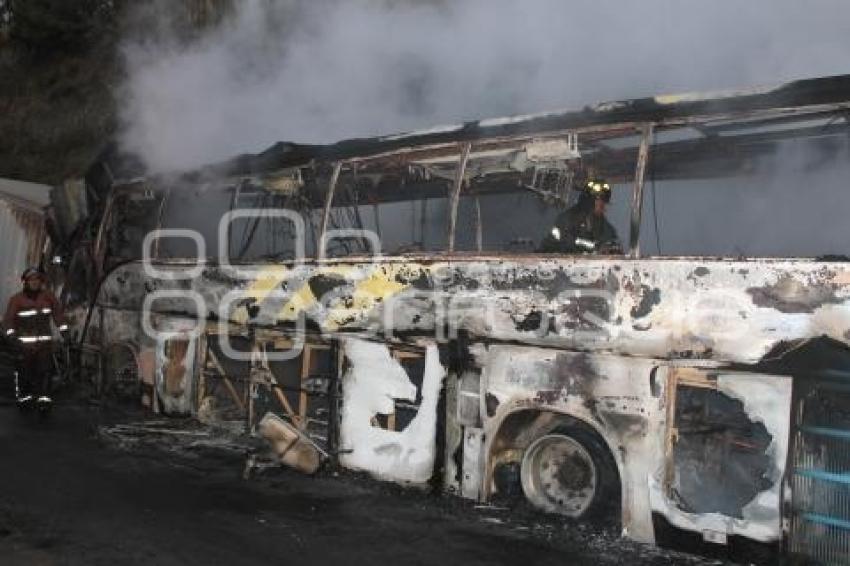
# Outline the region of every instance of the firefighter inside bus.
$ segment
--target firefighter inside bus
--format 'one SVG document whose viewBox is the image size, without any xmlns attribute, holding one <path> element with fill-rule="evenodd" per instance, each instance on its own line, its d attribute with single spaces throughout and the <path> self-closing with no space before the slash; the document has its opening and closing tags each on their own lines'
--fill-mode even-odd
<svg viewBox="0 0 850 566">
<path fill-rule="evenodd" d="M 604 179 L 590 177 L 580 182 L 575 189 L 578 193 L 578 200 L 576 204 L 558 215 L 552 228 L 541 244 L 540 251 L 546 253 L 563 253 L 622 254 L 622 248 L 616 230 L 606 217 L 605 213 L 611 198 L 611 187 Z"/>
<path fill-rule="evenodd" d="M 10 298 L 4 319 L 5 335 L 16 342 L 19 348 L 15 383 L 18 403 L 21 409 L 26 409 L 35 405 L 40 411 L 48 411 L 52 403 L 51 395 L 51 382 L 54 368 L 53 357 L 53 332 L 51 326 L 51 320 L 56 324 L 60 333 L 64 333 L 68 327 L 64 320 L 59 303 L 53 293 L 46 289 L 46 275 L 38 268 L 29 268 L 22 274 L 23 290 Z"/>
</svg>

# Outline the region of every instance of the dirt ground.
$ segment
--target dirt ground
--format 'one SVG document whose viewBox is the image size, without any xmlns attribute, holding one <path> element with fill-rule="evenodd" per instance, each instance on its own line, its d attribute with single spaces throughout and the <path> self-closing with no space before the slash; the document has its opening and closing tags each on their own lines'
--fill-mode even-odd
<svg viewBox="0 0 850 566">
<path fill-rule="evenodd" d="M 329 564 L 535 564 L 703 564 L 718 563 L 632 543 L 610 532 L 568 524 L 556 519 L 529 519 L 504 509 L 480 506 L 454 498 L 398 488 L 356 476 L 327 473 L 312 479 L 284 469 L 267 470 L 244 481 L 244 452 L 208 439 L 204 432 L 190 427 L 174 443 L 158 437 L 128 440 L 103 432 L 104 416 L 102 410 L 68 402 L 57 407 L 49 422 L 40 424 L 30 415 L 22 417 L 12 405 L 0 405 L 0 562 L 5 565 L 102 564 Z"/>
</svg>

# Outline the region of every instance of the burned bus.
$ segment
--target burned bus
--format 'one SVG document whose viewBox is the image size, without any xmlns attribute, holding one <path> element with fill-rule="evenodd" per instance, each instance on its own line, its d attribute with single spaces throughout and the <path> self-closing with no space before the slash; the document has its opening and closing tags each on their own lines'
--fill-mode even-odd
<svg viewBox="0 0 850 566">
<path fill-rule="evenodd" d="M 740 91 L 665 96 L 604 103 L 571 111 L 475 121 L 412 133 L 322 145 L 277 144 L 264 151 L 179 174 L 148 175 L 132 157 L 108 151 L 82 181 L 68 183 L 54 193 L 68 274 L 63 296 L 76 320 L 83 362 L 98 368 L 100 391 L 129 396 L 156 413 L 195 416 L 205 424 L 268 436 L 293 434 L 277 455 L 294 467 L 313 472 L 321 462 L 407 485 L 437 485 L 446 492 L 482 502 L 517 494 L 542 511 L 576 518 L 613 517 L 632 540 L 654 542 L 661 527 L 687 530 L 717 545 L 745 539 L 815 559 L 848 562 L 850 543 L 850 418 L 850 266 L 844 257 L 846 238 L 816 239 L 842 226 L 841 184 L 795 179 L 848 163 L 850 75 Z M 541 244 L 576 197 L 577 181 L 591 174 L 611 184 L 613 198 L 607 214 L 621 236 L 619 249 L 544 252 Z M 795 195 L 826 206 L 802 228 L 793 207 L 766 207 L 764 191 L 793 177 Z M 679 202 L 674 215 L 659 214 L 659 205 Z M 799 252 L 814 237 L 826 250 Z"/>
</svg>

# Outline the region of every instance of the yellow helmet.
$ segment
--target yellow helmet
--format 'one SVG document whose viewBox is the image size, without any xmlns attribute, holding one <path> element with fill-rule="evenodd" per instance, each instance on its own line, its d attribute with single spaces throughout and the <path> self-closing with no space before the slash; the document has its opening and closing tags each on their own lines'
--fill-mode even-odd
<svg viewBox="0 0 850 566">
<path fill-rule="evenodd" d="M 611 189 L 609 184 L 604 179 L 596 178 L 589 178 L 585 184 L 583 192 L 591 197 L 595 199 L 601 199 L 606 202 L 610 202 L 611 196 Z"/>
</svg>

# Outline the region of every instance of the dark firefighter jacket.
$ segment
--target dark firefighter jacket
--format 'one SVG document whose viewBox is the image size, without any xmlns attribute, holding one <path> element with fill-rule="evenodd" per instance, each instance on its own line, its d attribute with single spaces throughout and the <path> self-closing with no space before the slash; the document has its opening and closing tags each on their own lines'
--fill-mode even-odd
<svg viewBox="0 0 850 566">
<path fill-rule="evenodd" d="M 3 326 L 8 337 L 16 337 L 24 347 L 32 347 L 51 344 L 52 339 L 51 318 L 62 330 L 65 323 L 61 307 L 57 299 L 51 292 L 43 290 L 36 294 L 29 294 L 23 291 L 10 298 L 4 318 Z"/>
<path fill-rule="evenodd" d="M 582 205 L 575 205 L 558 215 L 553 226 L 558 229 L 558 237 L 550 233 L 544 239 L 540 251 L 545 252 L 578 253 L 598 252 L 605 253 L 621 253 L 621 247 L 616 230 L 604 216 L 594 214 L 593 209 Z M 591 250 L 576 243 L 577 239 L 592 243 L 596 247 Z"/>
</svg>

